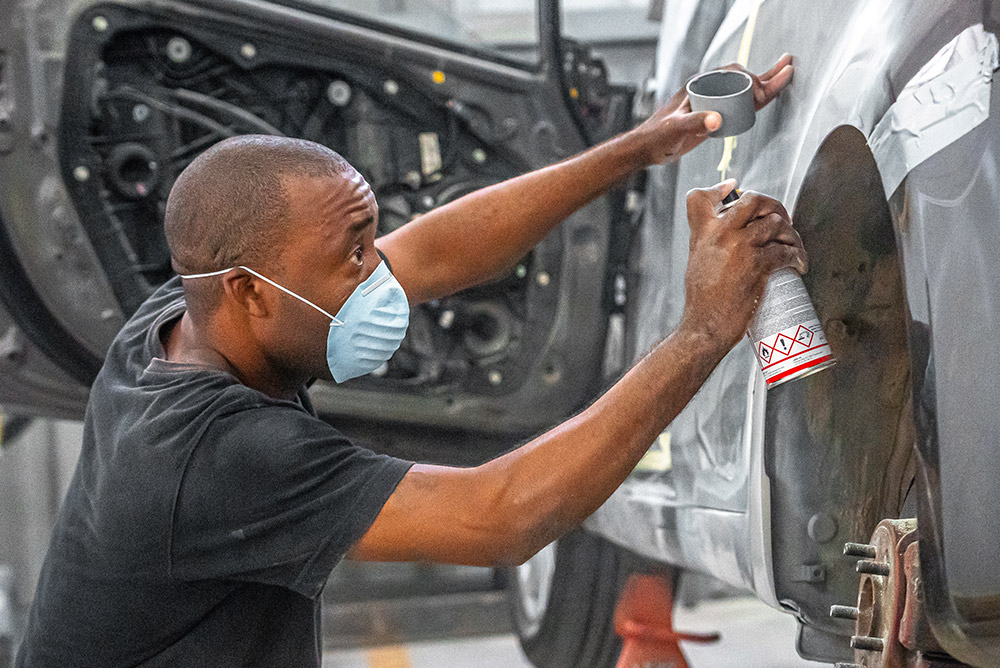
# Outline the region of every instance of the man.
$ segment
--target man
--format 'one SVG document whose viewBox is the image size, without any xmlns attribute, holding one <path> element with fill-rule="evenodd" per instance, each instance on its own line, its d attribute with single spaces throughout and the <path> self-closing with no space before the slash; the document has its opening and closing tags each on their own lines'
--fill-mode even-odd
<svg viewBox="0 0 1000 668">
<path fill-rule="evenodd" d="M 165 226 L 175 268 L 180 275 L 157 290 L 120 332 L 94 385 L 86 417 L 83 453 L 53 536 L 18 660 L 18 666 L 318 666 L 320 659 L 319 595 L 331 570 L 345 554 L 361 560 L 411 560 L 484 565 L 520 563 L 591 513 L 610 495 L 743 333 L 768 273 L 786 265 L 805 271 L 805 253 L 782 205 L 773 199 L 749 192 L 721 215 L 718 209 L 732 182 L 687 195 L 692 240 L 681 326 L 590 407 L 522 447 L 477 468 L 461 469 L 409 463 L 358 448 L 313 413 L 304 385 L 316 377 L 342 381 L 371 371 L 392 354 L 405 331 L 409 305 L 440 297 L 490 278 L 511 266 L 565 217 L 635 170 L 687 152 L 721 122 L 716 113 L 693 114 L 682 92 L 637 129 L 569 160 L 469 195 L 375 241 L 378 208 L 369 186 L 349 164 L 327 148 L 301 140 L 256 136 L 228 139 L 202 154 L 180 175 L 168 199 Z M 754 84 L 761 107 L 789 83 L 793 68 L 787 55 Z M 464 234 L 469 219 L 478 221 L 476 236 Z"/>
</svg>

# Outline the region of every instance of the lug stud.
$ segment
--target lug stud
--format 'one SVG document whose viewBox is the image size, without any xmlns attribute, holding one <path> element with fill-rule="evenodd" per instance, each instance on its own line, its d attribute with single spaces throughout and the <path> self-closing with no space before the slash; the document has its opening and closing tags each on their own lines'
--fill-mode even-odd
<svg viewBox="0 0 1000 668">
<path fill-rule="evenodd" d="M 876 557 L 876 548 L 873 546 L 868 544 L 854 543 L 849 542 L 844 544 L 844 554 L 848 556 L 861 557 L 872 559 Z"/>
<path fill-rule="evenodd" d="M 868 559 L 862 559 L 857 562 L 856 569 L 857 573 L 864 573 L 873 575 L 886 576 L 890 575 L 890 567 L 886 564 L 876 561 Z"/>
<path fill-rule="evenodd" d="M 857 620 L 860 614 L 860 610 L 856 607 L 837 605 L 832 605 L 829 612 L 831 617 L 844 619 Z"/>
<path fill-rule="evenodd" d="M 866 636 L 852 636 L 850 642 L 851 647 L 855 649 L 881 652 L 884 648 L 884 644 L 883 639 Z"/>
</svg>

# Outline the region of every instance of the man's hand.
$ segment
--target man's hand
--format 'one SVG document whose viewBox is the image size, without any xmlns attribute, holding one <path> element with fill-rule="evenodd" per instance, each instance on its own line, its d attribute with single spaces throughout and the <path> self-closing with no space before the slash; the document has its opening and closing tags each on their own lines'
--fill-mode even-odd
<svg viewBox="0 0 1000 668">
<path fill-rule="evenodd" d="M 387 255 L 412 304 L 443 297 L 502 274 L 534 247 L 563 219 L 633 173 L 651 164 L 678 157 L 698 145 L 721 121 L 715 112 L 692 113 L 683 88 L 671 101 L 640 126 L 569 159 L 477 191 L 435 209 L 377 240 L 376 245 Z M 792 76 L 791 56 L 784 56 L 760 78 L 754 77 L 754 94 L 758 108 L 765 105 L 787 86 Z M 474 235 L 468 234 L 468 220 L 480 221 Z"/>
<path fill-rule="evenodd" d="M 690 229 L 690 252 L 686 277 L 686 305 L 681 328 L 707 335 L 728 350 L 742 337 L 755 310 L 770 272 L 783 267 L 792 267 L 804 274 L 807 270 L 807 257 L 798 233 L 794 230 L 787 212 L 779 201 L 758 193 L 746 192 L 730 207 L 719 214 L 720 201 L 733 189 L 735 182 L 730 180 L 710 188 L 691 190 L 687 196 L 687 212 Z"/>
<path fill-rule="evenodd" d="M 458 469 L 419 464 L 409 470 L 365 536 L 351 551 L 352 558 L 385 561 L 430 561 L 478 565 L 517 564 L 594 512 L 628 476 L 654 440 L 680 412 L 730 348 L 742 336 L 769 272 L 788 265 L 805 271 L 806 255 L 782 205 L 772 198 L 748 192 L 721 214 L 718 205 L 735 184 L 729 181 L 709 189 L 691 191 L 687 198 L 692 247 L 687 274 L 687 305 L 680 327 L 634 366 L 621 380 L 581 413 L 517 449 L 479 467 Z"/>
<path fill-rule="evenodd" d="M 721 118 L 717 112 L 692 112 L 686 88 L 682 87 L 669 101 L 634 131 L 644 137 L 649 146 L 648 164 L 657 164 L 669 159 L 674 161 L 701 143 L 709 134 L 720 126 Z M 721 68 L 746 72 L 752 77 L 754 100 L 758 110 L 770 102 L 790 83 L 794 69 L 791 55 L 785 54 L 766 72 L 758 77 L 747 71 L 740 65 L 734 63 Z"/>
</svg>

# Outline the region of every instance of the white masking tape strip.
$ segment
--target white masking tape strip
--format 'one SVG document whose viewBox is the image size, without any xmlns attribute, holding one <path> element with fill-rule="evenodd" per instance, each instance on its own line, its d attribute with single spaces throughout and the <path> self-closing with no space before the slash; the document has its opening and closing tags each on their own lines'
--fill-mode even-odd
<svg viewBox="0 0 1000 668">
<path fill-rule="evenodd" d="M 747 67 L 758 13 L 763 0 L 751 0 L 753 4 L 749 8 L 743 35 L 738 49 L 737 62 L 745 68 Z M 736 145 L 737 138 L 732 136 L 724 138 L 723 154 L 717 169 L 720 173 L 721 180 L 725 181 Z"/>
<path fill-rule="evenodd" d="M 886 197 L 891 197 L 909 171 L 986 120 L 989 116 L 991 83 L 994 70 L 998 68 L 998 44 L 996 36 L 984 30 L 982 24 L 976 24 L 963 31 L 937 53 L 909 82 L 871 133 L 869 143 L 880 172 Z"/>
</svg>

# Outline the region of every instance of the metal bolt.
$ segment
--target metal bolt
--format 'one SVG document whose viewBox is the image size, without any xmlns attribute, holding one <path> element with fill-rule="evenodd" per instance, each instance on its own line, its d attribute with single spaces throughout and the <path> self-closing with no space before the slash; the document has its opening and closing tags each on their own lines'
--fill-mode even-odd
<svg viewBox="0 0 1000 668">
<path fill-rule="evenodd" d="M 545 287 L 550 284 L 551 278 L 549 274 L 545 272 L 540 272 L 536 278 L 538 285 Z"/>
<path fill-rule="evenodd" d="M 90 169 L 83 165 L 79 165 L 73 169 L 73 175 L 74 179 L 81 183 L 89 180 L 90 176 Z"/>
<path fill-rule="evenodd" d="M 522 264 L 518 264 L 515 269 L 515 276 L 520 279 L 523 279 L 527 274 L 527 267 Z"/>
<path fill-rule="evenodd" d="M 383 87 L 386 94 L 392 95 L 396 95 L 399 91 L 399 85 L 395 80 L 389 79 L 384 82 Z"/>
<path fill-rule="evenodd" d="M 421 173 L 415 170 L 409 170 L 404 177 L 404 180 L 408 186 L 415 190 L 421 186 L 422 182 Z M 429 206 L 433 206 L 433 200 L 432 200 Z"/>
<path fill-rule="evenodd" d="M 871 559 L 876 557 L 876 549 L 873 545 L 849 542 L 845 543 L 843 553 L 848 556 L 858 557 L 862 557 Z"/>
<path fill-rule="evenodd" d="M 811 539 L 818 543 L 826 543 L 832 540 L 836 535 L 838 527 L 834 518 L 825 513 L 817 513 L 811 517 L 807 525 L 807 532 Z"/>
<path fill-rule="evenodd" d="M 866 636 L 852 636 L 850 642 L 851 647 L 855 649 L 881 652 L 884 648 L 884 644 L 883 639 Z"/>
<path fill-rule="evenodd" d="M 240 48 L 240 53 L 245 59 L 250 60 L 254 59 L 257 54 L 257 50 L 254 44 L 248 42 L 243 44 Z"/>
<path fill-rule="evenodd" d="M 133 107 L 132 114 L 133 120 L 138 123 L 144 122 L 150 116 L 150 110 L 148 106 L 144 104 L 138 104 Z"/>
<path fill-rule="evenodd" d="M 439 317 L 438 322 L 439 327 L 446 330 L 451 328 L 453 326 L 455 318 L 455 312 L 449 309 L 442 312 Z"/>
<path fill-rule="evenodd" d="M 105 16 L 97 15 L 92 20 L 92 26 L 95 30 L 99 32 L 103 32 L 107 30 L 109 26 L 109 23 Z"/>
<path fill-rule="evenodd" d="M 829 612 L 829 615 L 834 618 L 857 620 L 860 614 L 860 610 L 856 607 L 850 606 L 832 605 Z"/>
<path fill-rule="evenodd" d="M 425 209 L 429 210 L 433 208 L 435 203 L 434 198 L 430 195 L 424 195 L 421 200 L 422 205 Z"/>
<path fill-rule="evenodd" d="M 175 36 L 168 41 L 166 48 L 168 57 L 172 62 L 179 63 L 187 62 L 190 58 L 192 53 L 192 48 L 190 42 L 186 39 L 179 36 Z"/>
<path fill-rule="evenodd" d="M 487 158 L 486 152 L 481 148 L 475 148 L 472 153 L 472 158 L 476 163 L 481 164 L 485 162 Z"/>
<path fill-rule="evenodd" d="M 491 384 L 495 386 L 502 384 L 503 378 L 502 373 L 498 370 L 491 370 L 488 376 L 488 379 Z"/>
<path fill-rule="evenodd" d="M 857 562 L 856 571 L 859 573 L 864 573 L 873 575 L 886 576 L 890 575 L 890 567 L 886 564 L 874 560 L 866 559 L 862 559 Z"/>
<path fill-rule="evenodd" d="M 340 107 L 346 106 L 350 101 L 352 97 L 352 90 L 349 84 L 342 80 L 334 80 L 328 85 L 327 92 L 327 97 L 331 104 Z"/>
</svg>

